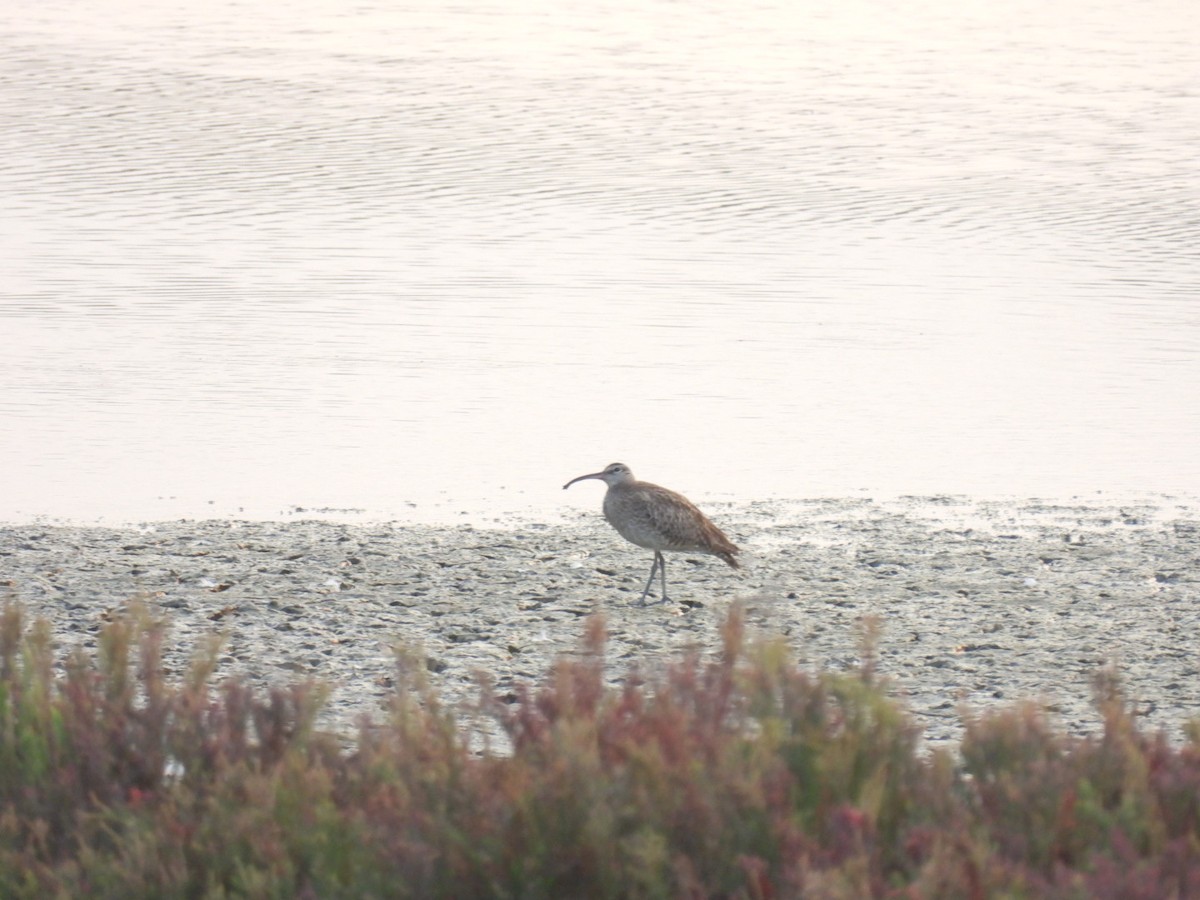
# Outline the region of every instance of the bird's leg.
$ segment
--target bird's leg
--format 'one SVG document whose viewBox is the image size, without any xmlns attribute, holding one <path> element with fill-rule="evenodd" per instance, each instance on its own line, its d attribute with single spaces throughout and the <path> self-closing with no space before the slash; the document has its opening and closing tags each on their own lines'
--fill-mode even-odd
<svg viewBox="0 0 1200 900">
<path fill-rule="evenodd" d="M 668 599 L 665 575 L 665 557 L 660 551 L 656 551 L 659 563 L 659 571 L 661 579 L 662 592 L 660 602 L 667 603 Z"/>
<path fill-rule="evenodd" d="M 646 605 L 646 599 L 654 579 L 655 575 L 659 568 L 661 559 L 661 553 L 655 550 L 654 560 L 648 581 L 641 597 L 638 605 Z"/>
<path fill-rule="evenodd" d="M 650 575 L 642 596 L 639 605 L 647 605 L 646 598 L 652 585 L 656 572 L 661 575 L 662 592 L 661 599 L 654 601 L 654 605 L 667 602 L 665 575 L 665 558 L 660 551 L 655 551 L 654 561 Z"/>
</svg>

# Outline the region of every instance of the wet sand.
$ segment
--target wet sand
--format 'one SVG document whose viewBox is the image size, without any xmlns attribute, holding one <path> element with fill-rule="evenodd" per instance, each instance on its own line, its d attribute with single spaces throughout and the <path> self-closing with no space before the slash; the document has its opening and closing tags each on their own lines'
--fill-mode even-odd
<svg viewBox="0 0 1200 900">
<path fill-rule="evenodd" d="M 960 703 L 978 710 L 1028 697 L 1045 702 L 1055 722 L 1074 733 L 1094 732 L 1099 722 L 1091 703 L 1091 678 L 1098 667 L 1114 661 L 1145 722 L 1179 738 L 1183 721 L 1200 716 L 1200 513 L 1192 502 L 1163 498 L 1119 506 L 1099 499 L 1067 504 L 1032 501 L 975 502 L 959 497 L 856 499 L 706 505 L 706 510 L 744 549 L 745 568 L 737 573 L 712 557 L 669 556 L 672 604 L 635 606 L 650 568 L 650 553 L 624 543 L 595 512 L 556 526 L 519 523 L 495 529 L 325 522 L 179 521 L 123 528 L 40 524 L 0 526 L 0 587 L 51 622 L 59 647 L 91 646 L 108 614 L 137 596 L 171 621 L 166 663 L 177 674 L 206 634 L 226 634 L 219 675 L 237 674 L 260 686 L 314 676 L 334 686 L 323 724 L 347 731 L 361 712 L 378 713 L 393 684 L 396 643 L 425 652 L 430 678 L 448 701 L 474 700 L 477 670 L 488 672 L 502 694 L 545 673 L 556 654 L 576 649 L 588 613 L 602 609 L 608 618 L 610 674 L 615 681 L 634 664 L 646 671 L 688 649 L 715 649 L 731 601 L 742 601 L 751 635 L 782 636 L 808 666 L 840 670 L 856 664 L 863 616 L 879 617 L 879 668 L 917 717 L 931 746 L 954 741 L 961 735 Z"/>
</svg>

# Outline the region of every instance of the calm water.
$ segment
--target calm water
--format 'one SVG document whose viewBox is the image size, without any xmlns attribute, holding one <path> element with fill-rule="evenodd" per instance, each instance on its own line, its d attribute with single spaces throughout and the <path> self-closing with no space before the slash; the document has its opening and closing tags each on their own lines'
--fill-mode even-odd
<svg viewBox="0 0 1200 900">
<path fill-rule="evenodd" d="M 126 2 L 17 4 L 0 15 L 0 336 L 0 520 L 42 515 L 109 521 L 191 515 L 285 516 L 295 505 L 417 518 L 596 506 L 601 489 L 560 492 L 563 481 L 615 460 L 698 498 L 747 499 L 869 492 L 1052 496 L 1200 491 L 1200 10 L 1194 0 L 736 2 L 546 3 Z"/>
</svg>

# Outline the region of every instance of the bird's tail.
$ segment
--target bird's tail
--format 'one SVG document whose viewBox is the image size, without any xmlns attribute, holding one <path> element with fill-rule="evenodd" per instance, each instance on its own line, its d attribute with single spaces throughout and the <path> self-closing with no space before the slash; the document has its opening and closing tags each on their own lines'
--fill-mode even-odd
<svg viewBox="0 0 1200 900">
<path fill-rule="evenodd" d="M 716 554 L 733 569 L 740 569 L 741 567 L 731 551 L 723 551 Z"/>
</svg>

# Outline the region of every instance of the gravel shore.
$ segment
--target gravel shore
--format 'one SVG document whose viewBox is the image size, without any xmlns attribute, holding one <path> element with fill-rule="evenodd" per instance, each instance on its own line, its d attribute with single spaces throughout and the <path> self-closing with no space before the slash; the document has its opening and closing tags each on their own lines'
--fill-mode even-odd
<svg viewBox="0 0 1200 900">
<path fill-rule="evenodd" d="M 473 699 L 477 669 L 490 673 L 501 691 L 544 674 L 556 654 L 576 649 L 588 613 L 604 610 L 610 632 L 609 661 L 614 681 L 634 662 L 645 671 L 685 650 L 719 647 L 719 627 L 734 599 L 744 603 L 751 634 L 783 636 L 809 666 L 844 669 L 857 661 L 861 618 L 873 614 L 880 622 L 879 668 L 922 723 L 929 745 L 957 740 L 961 702 L 976 710 L 1029 697 L 1043 701 L 1059 724 L 1076 734 L 1093 731 L 1099 722 L 1090 702 L 1091 676 L 1104 663 L 1114 661 L 1147 723 L 1179 737 L 1182 722 L 1200 716 L 1200 519 L 1194 503 L 1164 498 L 1120 506 L 1099 500 L 1067 504 L 1032 501 L 976 502 L 959 497 L 856 499 L 704 505 L 706 510 L 743 549 L 745 568 L 737 573 L 710 557 L 669 556 L 672 604 L 635 607 L 652 555 L 622 541 L 595 512 L 554 527 L 517 522 L 495 529 L 325 522 L 178 521 L 124 528 L 35 524 L 0 526 L 0 584 L 32 614 L 48 617 L 60 646 L 91 645 L 107 614 L 136 595 L 170 617 L 167 666 L 177 673 L 206 634 L 226 634 L 220 674 L 239 674 L 258 686 L 316 675 L 334 687 L 324 724 L 347 729 L 360 712 L 378 712 L 393 683 L 395 644 L 424 651 L 432 680 L 448 701 Z"/>
</svg>

